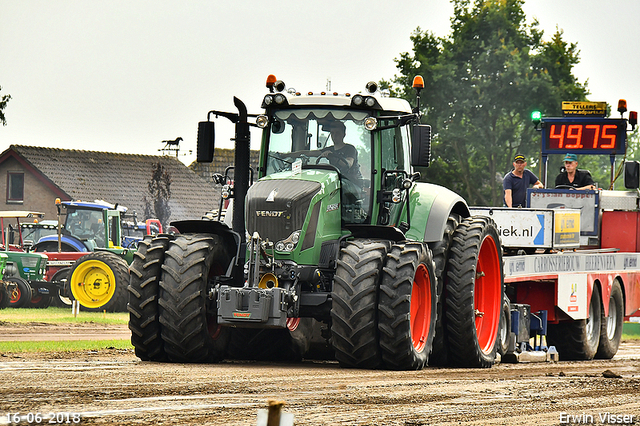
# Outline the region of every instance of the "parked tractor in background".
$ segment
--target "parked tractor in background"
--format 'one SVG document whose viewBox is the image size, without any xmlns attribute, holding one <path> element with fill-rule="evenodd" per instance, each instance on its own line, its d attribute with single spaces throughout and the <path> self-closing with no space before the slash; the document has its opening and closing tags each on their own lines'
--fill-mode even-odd
<svg viewBox="0 0 640 426">
<path fill-rule="evenodd" d="M 33 245 L 36 252 L 45 252 L 49 257 L 50 267 L 46 276 L 53 282 L 58 283 L 59 290 L 56 294 L 56 304 L 68 306 L 73 298 L 77 300 L 85 309 L 99 311 L 125 311 L 127 302 L 128 266 L 132 261 L 136 246 L 143 236 L 131 235 L 139 232 L 140 225 L 134 215 L 127 217 L 127 208 L 102 201 L 87 202 L 75 201 L 60 202 L 58 198 L 56 202 L 60 224 L 60 232 L 40 239 Z M 158 232 L 162 229 L 157 220 L 149 220 L 144 226 L 148 232 Z"/>
<path fill-rule="evenodd" d="M 212 162 L 214 150 L 214 117 L 222 116 L 236 124 L 234 186 L 228 188 L 227 197 L 233 198 L 231 227 L 217 220 L 191 220 L 172 223 L 181 234 L 152 237 L 142 242 L 130 268 L 130 326 L 136 354 L 143 360 L 182 362 L 214 362 L 226 358 L 291 360 L 305 355 L 314 333 L 313 322 L 323 325 L 322 333 L 342 367 L 409 370 L 424 368 L 435 344 L 440 357 L 447 350 L 450 364 L 487 368 L 495 362 L 503 298 L 502 251 L 495 223 L 487 217 L 471 217 L 466 201 L 446 188 L 421 182 L 413 167 L 428 167 L 430 158 L 431 127 L 419 123 L 421 77 L 414 80 L 418 103 L 414 109 L 405 100 L 386 97 L 370 82 L 364 94 L 299 93 L 269 75 L 262 115 L 249 115 L 244 104 L 234 97 L 237 113 L 210 111 L 206 122 L 198 123 L 198 162 Z M 249 186 L 250 125 L 263 129 L 257 182 Z"/>
<path fill-rule="evenodd" d="M 44 217 L 43 213 L 24 211 L 1 211 L 0 216 L 0 226 L 2 230 L 2 248 L 4 256 L 0 262 L 5 262 L 3 270 L 3 281 L 8 297 L 8 306 L 17 308 L 22 307 L 31 307 L 44 308 L 48 307 L 51 301 L 52 286 L 44 280 L 48 257 L 40 253 L 28 253 L 24 243 L 22 233 L 21 220 L 31 220 Z"/>
</svg>

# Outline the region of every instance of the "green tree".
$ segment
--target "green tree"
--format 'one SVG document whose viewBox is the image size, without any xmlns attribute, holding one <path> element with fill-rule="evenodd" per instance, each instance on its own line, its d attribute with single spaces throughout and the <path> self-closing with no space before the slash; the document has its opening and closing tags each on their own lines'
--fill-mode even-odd
<svg viewBox="0 0 640 426">
<path fill-rule="evenodd" d="M 170 187 L 172 182 L 171 173 L 159 162 L 153 164 L 152 169 L 152 175 L 148 185 L 148 195 L 143 196 L 143 201 L 145 205 L 145 218 L 157 218 L 166 230 L 171 214 L 169 203 L 171 195 L 171 191 Z"/>
<path fill-rule="evenodd" d="M 530 119 L 531 111 L 540 110 L 548 116 L 559 114 L 562 100 L 586 100 L 587 90 L 572 74 L 572 68 L 579 62 L 577 45 L 564 42 L 562 31 L 557 30 L 549 42 L 542 41 L 543 32 L 539 30 L 537 21 L 527 25 L 522 6 L 523 0 L 474 0 L 452 0 L 454 12 L 451 22 L 452 33 L 443 39 L 419 28 L 412 34 L 413 53 L 402 53 L 396 61 L 399 73 L 391 83 L 382 81 L 380 87 L 389 87 L 394 94 L 413 100 L 412 80 L 415 75 L 423 75 L 425 83 L 421 101 L 423 121 L 433 126 L 433 163 L 424 173 L 427 180 L 448 187 L 464 196 L 471 205 L 502 205 L 502 176 L 511 169 L 512 159 L 517 151 L 529 157 L 529 167 L 538 173 L 540 135 L 533 128 Z"/>
<path fill-rule="evenodd" d="M 11 99 L 11 95 L 7 94 L 8 95 L 3 95 L 0 99 L 0 124 L 1 122 L 4 127 L 7 123 L 6 120 L 4 113 L 4 109 L 5 109 L 7 105 L 9 100 Z M 0 85 L 0 90 L 1 92 L 2 88 Z"/>
</svg>

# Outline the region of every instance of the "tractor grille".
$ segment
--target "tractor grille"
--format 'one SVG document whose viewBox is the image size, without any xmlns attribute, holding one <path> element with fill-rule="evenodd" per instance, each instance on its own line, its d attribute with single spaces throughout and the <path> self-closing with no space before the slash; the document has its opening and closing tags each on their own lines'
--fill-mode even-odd
<svg viewBox="0 0 640 426">
<path fill-rule="evenodd" d="M 300 180 L 269 180 L 257 182 L 250 187 L 247 194 L 246 213 L 247 230 L 251 236 L 256 230 L 262 238 L 275 242 L 285 239 L 294 231 L 302 229 L 312 198 L 321 188 L 320 183 Z"/>
</svg>

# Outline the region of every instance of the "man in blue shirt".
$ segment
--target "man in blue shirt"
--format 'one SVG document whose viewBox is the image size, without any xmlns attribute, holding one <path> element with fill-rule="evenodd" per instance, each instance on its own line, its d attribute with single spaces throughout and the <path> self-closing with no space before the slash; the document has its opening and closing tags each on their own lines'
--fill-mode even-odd
<svg viewBox="0 0 640 426">
<path fill-rule="evenodd" d="M 517 154 L 514 158 L 513 165 L 514 169 L 510 172 L 506 174 L 503 180 L 504 198 L 504 204 L 508 207 L 527 207 L 526 200 L 526 190 L 531 185 L 535 188 L 543 188 L 544 186 L 534 174 L 525 168 L 527 163 L 523 154 Z"/>
</svg>

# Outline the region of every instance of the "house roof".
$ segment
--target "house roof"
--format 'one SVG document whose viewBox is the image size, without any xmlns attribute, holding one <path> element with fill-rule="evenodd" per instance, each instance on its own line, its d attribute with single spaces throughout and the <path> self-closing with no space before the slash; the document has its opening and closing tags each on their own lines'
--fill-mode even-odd
<svg viewBox="0 0 640 426">
<path fill-rule="evenodd" d="M 171 175 L 171 195 L 169 203 L 171 211 L 171 221 L 187 219 L 200 219 L 205 212 L 214 208 L 220 190 L 199 176 L 174 157 L 166 156 L 141 155 L 14 145 L 11 145 L 7 151 L 0 155 L 0 160 L 10 156 L 12 151 L 43 175 L 43 177 L 73 200 L 91 201 L 98 199 L 123 205 L 137 212 L 139 219 L 144 219 L 145 204 L 143 200 L 144 194 L 149 198 L 148 184 L 151 179 L 153 165 L 160 162 Z"/>
</svg>

